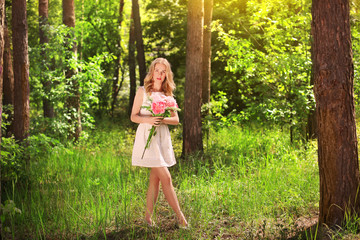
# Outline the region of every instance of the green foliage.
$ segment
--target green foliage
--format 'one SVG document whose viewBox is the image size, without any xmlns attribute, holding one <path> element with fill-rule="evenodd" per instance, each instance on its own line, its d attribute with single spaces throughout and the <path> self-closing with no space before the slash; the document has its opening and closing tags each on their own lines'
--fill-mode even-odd
<svg viewBox="0 0 360 240">
<path fill-rule="evenodd" d="M 13 115 L 13 106 L 11 105 L 3 105 L 1 117 L 2 117 L 1 127 L 0 130 L 2 131 L 1 136 L 4 136 L 6 132 L 6 130 L 9 126 L 11 123 L 11 118 Z"/>
<path fill-rule="evenodd" d="M 0 218 L 1 218 L 2 229 L 7 233 L 12 233 L 12 238 L 14 238 L 15 228 L 15 219 L 16 215 L 21 214 L 22 214 L 22 211 L 18 208 L 16 206 L 13 200 L 7 200 L 3 203 L 5 204 L 0 204 L 1 214 Z"/>
<path fill-rule="evenodd" d="M 245 112 L 242 111 L 238 113 L 235 109 L 231 112 L 226 114 L 226 110 L 228 109 L 228 99 L 225 92 L 219 91 L 217 95 L 211 97 L 211 102 L 202 105 L 202 112 L 204 117 L 202 119 L 202 127 L 205 132 L 207 132 L 212 129 L 217 131 L 225 127 L 230 127 L 246 120 L 248 120 L 248 117 Z"/>
<path fill-rule="evenodd" d="M 44 46 L 38 46 L 31 51 L 31 58 L 39 60 L 40 64 L 31 65 L 31 70 L 32 74 L 30 79 L 32 87 L 31 95 L 32 103 L 37 109 L 41 109 L 42 103 L 42 99 L 46 98 L 52 102 L 56 115 L 56 119 L 44 119 L 40 116 L 34 116 L 31 120 L 34 121 L 32 132 L 37 132 L 45 132 L 50 136 L 55 137 L 60 140 L 64 140 L 74 130 L 69 122 L 71 111 L 69 111 L 65 103 L 67 99 L 72 94 L 72 83 L 75 82 L 79 84 L 79 89 L 82 117 L 82 126 L 93 127 L 93 115 L 99 104 L 99 93 L 106 80 L 102 66 L 114 60 L 114 56 L 106 52 L 89 58 L 88 61 L 80 60 L 74 56 L 72 52 L 66 47 L 67 36 L 75 33 L 70 29 L 62 25 L 58 27 L 50 27 L 46 30 L 50 37 L 51 41 Z M 65 78 L 65 69 L 76 69 L 76 74 L 69 79 Z M 52 87 L 50 92 L 46 92 L 42 84 L 46 81 L 50 81 Z M 45 50 L 48 57 L 44 59 L 41 54 L 41 50 Z M 72 57 L 66 58 L 67 54 Z"/>
<path fill-rule="evenodd" d="M 300 134 L 304 134 L 303 130 L 306 124 L 308 112 L 314 107 L 314 101 L 310 79 L 311 72 L 310 45 L 310 14 L 305 8 L 305 3 L 283 0 L 259 3 L 255 1 L 247 1 L 247 9 L 249 27 L 244 26 L 244 30 L 238 32 L 233 30 L 226 33 L 219 24 L 217 28 L 219 37 L 229 49 L 217 53 L 217 58 L 227 59 L 227 65 L 225 69 L 230 72 L 239 74 L 238 82 L 239 86 L 238 93 L 243 103 L 246 107 L 244 110 L 251 119 L 263 121 L 272 121 L 276 123 L 283 123 L 298 127 Z M 236 37 L 248 34 L 246 38 Z"/>
<path fill-rule="evenodd" d="M 77 69 L 80 71 L 70 79 L 66 80 L 69 82 L 65 86 L 70 86 L 70 82 L 75 81 L 79 83 L 79 87 L 82 106 L 82 110 L 86 112 L 90 110 L 95 108 L 99 103 L 99 99 L 98 94 L 101 89 L 102 85 L 107 81 L 103 73 L 103 69 L 101 67 L 104 63 L 108 63 L 114 59 L 113 55 L 112 55 L 105 52 L 100 55 L 97 55 L 93 57 L 90 57 L 88 62 L 80 61 L 73 58 L 69 60 L 69 64 L 73 69 Z M 68 92 L 64 92 L 69 94 L 69 89 Z"/>
<path fill-rule="evenodd" d="M 10 138 L 3 138 L 1 149 L 2 180 L 14 181 L 25 176 L 31 180 L 31 193 L 22 185 L 5 189 L 2 221 L 15 239 L 27 236 L 31 238 L 100 238 L 112 231 L 115 237 L 126 238 L 160 238 L 172 239 L 193 238 L 276 239 L 291 235 L 296 231 L 296 219 L 300 216 L 311 215 L 318 206 L 318 176 L 315 148 L 310 141 L 305 148 L 290 143 L 285 130 L 297 128 L 302 135 L 308 112 L 314 105 L 310 75 L 310 28 L 311 24 L 310 1 L 272 0 L 268 1 L 248 0 L 214 0 L 212 50 L 212 91 L 211 102 L 203 106 L 203 125 L 208 135 L 204 155 L 193 155 L 187 163 L 178 158 L 178 163 L 171 171 L 180 202 L 193 227 L 189 232 L 172 231 L 174 222 L 164 199 L 160 195 L 157 218 L 169 231 L 148 231 L 139 223 L 143 215 L 148 175 L 147 169 L 135 169 L 130 166 L 130 160 L 134 131 L 118 127 L 130 124 L 127 119 L 115 125 L 109 122 L 94 126 L 94 116 L 100 110 L 108 110 L 115 70 L 118 65 L 125 85 L 120 94 L 124 100 L 128 98 L 127 50 L 131 4 L 125 0 L 124 22 L 119 26 L 119 1 L 102 1 L 76 0 L 76 28 L 70 30 L 62 24 L 61 0 L 53 0 L 49 6 L 49 25 L 45 29 L 51 42 L 42 46 L 38 45 L 38 30 L 37 1 L 28 1 L 31 101 L 31 135 L 27 141 L 27 150 Z M 158 56 L 166 57 L 172 64 L 177 86 L 177 99 L 181 106 L 184 94 L 187 0 L 151 1 L 140 1 L 147 62 Z M 90 129 L 82 135 L 77 146 L 67 143 L 67 136 L 72 132 L 65 103 L 70 92 L 69 85 L 74 80 L 80 85 L 82 124 Z M 359 104 L 359 54 L 360 50 L 359 7 L 357 0 L 351 2 L 351 19 L 354 65 L 355 101 Z M 53 103 L 56 114 L 54 120 L 41 117 L 42 101 L 45 97 Z M 182 136 L 181 128 L 173 130 L 175 153 L 180 156 Z M 78 54 L 76 59 L 66 45 L 66 36 L 76 39 Z M 355 234 L 358 230 L 359 222 L 356 216 L 347 222 L 345 230 Z M 72 79 L 66 79 L 64 72 L 70 66 L 78 72 Z M 30 172 L 26 174 L 23 155 L 31 158 Z M 44 90 L 43 83 L 51 81 L 51 91 Z M 11 11 L 7 8 L 7 18 L 11 20 Z M 10 122 L 3 121 L 3 130 Z M 41 55 L 42 49 L 46 51 L 46 58 Z"/>
<path fill-rule="evenodd" d="M 120 79 L 127 79 L 128 75 L 127 71 L 127 59 L 128 49 L 127 49 L 131 6 L 131 2 L 125 2 L 122 19 L 120 19 L 119 12 L 119 1 L 92 1 L 76 0 L 77 3 L 76 14 L 78 20 L 76 24 L 78 44 L 79 58 L 87 61 L 95 56 L 100 55 L 106 52 L 115 57 L 112 61 L 107 61 L 102 64 L 103 73 L 106 81 L 101 83 L 101 88 L 98 94 L 99 101 L 97 105 L 98 109 L 102 111 L 102 113 L 107 113 L 110 107 L 112 99 L 112 85 L 116 75 L 116 69 L 120 67 L 120 76 L 116 76 Z M 129 89 L 120 89 L 127 93 Z M 117 84 L 118 87 L 120 80 Z"/>
<path fill-rule="evenodd" d="M 13 180 L 19 178 L 21 178 L 25 173 L 25 168 L 23 158 L 22 159 L 23 153 L 23 147 L 16 143 L 15 139 L 13 137 L 9 138 L 2 137 L 1 140 L 1 177 L 2 181 L 6 181 Z"/>
<path fill-rule="evenodd" d="M 82 126 L 93 126 L 95 112 L 108 111 L 112 97 L 112 85 L 116 67 L 120 64 L 120 70 L 125 80 L 126 45 L 128 41 L 128 32 L 126 26 L 129 22 L 129 12 L 131 4 L 125 4 L 122 24 L 119 26 L 119 1 L 93 1 L 81 0 L 75 1 L 75 9 L 76 25 L 74 29 L 70 29 L 62 24 L 62 12 L 61 1 L 55 0 L 49 3 L 49 24 L 43 29 L 48 36 L 50 42 L 41 46 L 38 43 L 39 39 L 38 6 L 37 2 L 31 1 L 27 5 L 30 15 L 28 20 L 29 24 L 29 45 L 31 101 L 31 120 L 35 123 L 31 126 L 40 127 L 31 131 L 40 133 L 42 129 L 47 129 L 45 133 L 62 141 L 72 132 L 71 127 L 68 123 L 69 111 L 66 111 L 65 100 L 71 91 L 68 83 L 74 80 L 80 84 L 82 122 Z M 53 104 L 56 115 L 56 119 L 41 119 L 42 99 L 47 99 Z M 78 72 L 72 79 L 66 79 L 64 72 L 69 66 Z M 77 56 L 72 56 L 71 44 L 76 44 L 78 51 Z M 43 83 L 50 82 L 51 90 L 44 90 Z M 75 41 L 67 42 L 68 37 Z"/>
<path fill-rule="evenodd" d="M 13 193 L 4 194 L 4 199 L 13 199 L 23 214 L 14 216 L 15 236 L 28 236 L 32 238 L 94 238 L 106 230 L 107 237 L 132 239 L 154 234 L 160 238 L 208 239 L 219 231 L 233 238 L 246 239 L 250 236 L 260 236 L 256 229 L 264 225 L 264 236 L 275 240 L 284 232 L 295 231 L 295 220 L 300 216 L 307 215 L 318 203 L 318 179 L 315 146 L 309 145 L 307 149 L 292 146 L 282 130 L 275 129 L 230 127 L 211 132 L 204 156 L 194 156 L 187 161 L 177 158 L 178 164 L 170 169 L 179 200 L 185 214 L 189 218 L 192 228 L 187 232 L 174 230 L 175 218 L 164 197 L 160 193 L 155 219 L 162 228 L 168 230 L 154 233 L 150 230 L 146 230 L 141 222 L 144 212 L 146 191 L 148 184 L 148 169 L 131 167 L 131 149 L 135 133 L 131 128 L 119 128 L 119 123 L 104 122 L 98 129 L 93 131 L 87 141 L 80 140 L 78 145 L 65 148 L 54 146 L 49 154 L 40 158 L 31 167 L 31 194 L 27 194 L 26 189 L 19 188 Z M 181 139 L 173 138 L 175 146 L 180 146 Z M 33 141 L 46 141 L 42 135 Z M 285 223 L 281 228 L 277 226 L 279 219 Z"/>
<path fill-rule="evenodd" d="M 228 107 L 224 111 L 223 116 L 240 114 L 239 118 L 248 118 L 253 121 L 284 123 L 299 131 L 302 136 L 307 113 L 315 106 L 310 82 L 311 68 L 310 53 L 311 1 L 307 0 L 298 1 L 282 0 L 261 1 L 253 0 L 215 0 L 213 14 L 212 53 L 212 76 L 211 89 L 215 96 L 220 91 L 226 93 Z M 79 69 L 83 63 L 89 63 L 105 52 L 116 58 L 101 63 L 102 74 L 100 83 L 95 84 L 97 90 L 93 93 L 83 92 L 82 103 L 86 115 L 93 116 L 95 111 L 108 112 L 112 96 L 112 85 L 116 68 L 120 66 L 120 77 L 124 83 L 119 95 L 122 101 L 118 101 L 122 108 L 126 108 L 128 95 L 127 51 L 131 7 L 131 3 L 126 1 L 121 25 L 119 25 L 119 1 L 101 1 L 75 0 L 76 24 L 74 31 L 77 41 L 79 62 L 75 64 Z M 69 63 L 63 59 L 67 51 L 64 45 L 68 31 L 62 24 L 62 16 L 61 1 L 55 0 L 49 4 L 49 21 L 51 25 L 46 29 L 50 38 L 50 43 L 43 47 L 49 56 L 42 58 L 38 44 L 38 24 L 37 1 L 28 1 L 30 47 L 31 109 L 38 114 L 41 110 L 42 98 L 48 98 L 61 110 L 65 92 L 63 71 Z M 146 57 L 148 63 L 156 57 L 166 57 L 172 64 L 177 86 L 176 94 L 180 107 L 183 103 L 185 70 L 187 1 L 179 0 L 152 1 L 140 2 L 140 8 Z M 358 1 L 351 1 L 351 24 L 352 28 L 355 76 L 355 95 L 357 103 L 359 96 L 358 78 L 359 26 L 359 8 Z M 55 88 L 49 93 L 39 92 L 45 79 L 50 79 Z M 77 78 L 86 79 L 80 71 Z M 66 120 L 60 120 L 65 124 L 57 124 L 62 126 L 66 125 Z M 84 123 L 92 121 L 86 118 Z M 64 132 L 62 127 L 58 134 Z"/>
<path fill-rule="evenodd" d="M 186 18 L 187 15 L 186 2 L 182 0 L 167 0 L 165 1 L 148 1 L 146 8 L 146 12 L 150 17 L 144 21 L 144 30 L 146 51 L 151 52 L 154 57 L 166 57 L 172 65 L 173 72 L 177 73 L 179 68 L 184 66 L 185 59 L 186 37 L 187 28 L 186 23 L 187 23 Z"/>
<path fill-rule="evenodd" d="M 46 158 L 56 145 L 56 147 L 61 148 L 63 145 L 57 140 L 47 136 L 41 133 L 29 136 L 25 141 L 20 144 L 15 141 L 14 137 L 2 137 L 1 142 L 1 181 L 8 182 L 15 181 L 18 179 L 24 179 L 28 177 L 28 173 L 26 170 L 26 158 L 31 159 L 31 163 L 37 165 L 37 162 L 44 158 Z"/>
<path fill-rule="evenodd" d="M 32 162 L 35 166 L 37 162 L 43 158 L 44 158 L 52 151 L 55 146 L 57 147 L 61 147 L 63 145 L 57 140 L 52 138 L 40 133 L 41 134 L 33 135 L 29 136 L 26 140 L 26 155 L 31 157 L 30 158 Z"/>
</svg>

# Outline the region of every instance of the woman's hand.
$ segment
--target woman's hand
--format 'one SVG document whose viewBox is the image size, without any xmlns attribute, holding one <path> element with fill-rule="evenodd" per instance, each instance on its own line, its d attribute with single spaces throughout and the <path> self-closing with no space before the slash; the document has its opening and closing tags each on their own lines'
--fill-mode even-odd
<svg viewBox="0 0 360 240">
<path fill-rule="evenodd" d="M 179 124 L 179 119 L 178 115 L 176 111 L 171 111 L 171 116 L 165 118 L 161 117 L 145 116 L 141 116 L 140 113 L 141 108 L 143 100 L 143 96 L 145 95 L 145 91 L 143 88 L 139 88 L 137 92 L 135 97 L 133 106 L 131 116 L 130 118 L 132 122 L 139 123 L 147 123 L 152 125 L 153 126 L 157 126 L 161 124 L 166 124 L 175 125 Z"/>
<path fill-rule="evenodd" d="M 171 111 L 171 116 L 169 117 L 164 118 L 162 121 L 163 124 L 176 125 L 180 124 L 179 123 L 179 119 L 178 115 L 176 111 Z"/>
<path fill-rule="evenodd" d="M 147 117 L 147 123 L 152 125 L 154 126 L 158 126 L 163 122 L 161 121 L 165 118 L 161 117 Z"/>
</svg>

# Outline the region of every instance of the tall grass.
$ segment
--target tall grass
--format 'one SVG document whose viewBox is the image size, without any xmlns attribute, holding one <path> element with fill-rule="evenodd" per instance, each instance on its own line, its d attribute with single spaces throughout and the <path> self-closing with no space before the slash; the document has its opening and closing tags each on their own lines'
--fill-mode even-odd
<svg viewBox="0 0 360 240">
<path fill-rule="evenodd" d="M 13 220 L 5 223 L 14 227 L 12 233 L 15 238 L 24 238 L 51 239 L 55 238 L 128 239 L 203 239 L 227 237 L 249 239 L 258 237 L 273 238 L 289 235 L 296 227 L 296 220 L 301 216 L 310 216 L 317 207 L 318 197 L 318 173 L 314 146 L 301 147 L 290 144 L 286 134 L 277 129 L 264 129 L 234 127 L 211 133 L 204 154 L 196 154 L 185 160 L 177 158 L 178 164 L 170 169 L 181 206 L 191 225 L 190 231 L 177 229 L 175 216 L 161 193 L 156 209 L 155 220 L 160 228 L 148 229 L 143 220 L 149 169 L 131 167 L 131 153 L 135 130 L 121 128 L 113 124 L 111 127 L 101 128 L 93 132 L 88 140 L 82 142 L 77 146 L 65 148 L 56 147 L 37 162 L 32 162 L 29 188 L 19 184 L 11 188 L 7 188 L 5 198 L 14 200 L 21 213 L 14 216 Z M 173 129 L 173 141 L 177 156 L 181 150 L 181 130 Z"/>
</svg>

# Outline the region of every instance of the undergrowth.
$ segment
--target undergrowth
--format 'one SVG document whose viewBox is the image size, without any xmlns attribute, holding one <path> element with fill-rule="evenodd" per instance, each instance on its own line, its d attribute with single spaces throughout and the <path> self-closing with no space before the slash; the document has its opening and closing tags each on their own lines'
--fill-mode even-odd
<svg viewBox="0 0 360 240">
<path fill-rule="evenodd" d="M 310 218 L 315 216 L 319 197 L 318 188 L 318 173 L 314 143 L 302 144 L 291 144 L 286 133 L 278 129 L 235 127 L 211 130 L 204 153 L 195 154 L 185 159 L 181 159 L 181 128 L 172 129 L 173 144 L 177 157 L 177 165 L 170 168 L 175 188 L 183 211 L 191 224 L 191 230 L 177 229 L 174 214 L 161 193 L 155 211 L 155 220 L 160 228 L 148 229 L 143 220 L 149 169 L 131 166 L 131 153 L 135 133 L 135 129 L 107 122 L 89 134 L 89 138 L 74 146 L 56 146 L 31 162 L 29 182 L 14 182 L 5 188 L 3 196 L 4 200 L 12 200 L 18 210 L 6 215 L 4 221 L 8 237 L 19 239 L 27 238 L 38 239 L 75 239 L 79 238 L 100 239 L 218 239 L 226 238 L 235 239 L 273 239 L 284 238 L 295 235 L 300 225 L 299 219 Z"/>
</svg>

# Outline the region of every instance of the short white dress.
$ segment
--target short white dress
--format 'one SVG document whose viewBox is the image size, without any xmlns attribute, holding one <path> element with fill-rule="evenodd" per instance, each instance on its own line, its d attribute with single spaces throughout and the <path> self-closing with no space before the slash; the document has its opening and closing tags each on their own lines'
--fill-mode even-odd
<svg viewBox="0 0 360 240">
<path fill-rule="evenodd" d="M 157 167 L 169 167 L 175 165 L 176 161 L 172 145 L 170 132 L 167 124 L 161 124 L 156 127 L 156 134 L 152 136 L 149 147 L 145 151 L 143 159 L 142 156 L 149 134 L 152 125 L 145 123 L 140 123 L 137 129 L 133 148 L 132 157 L 132 166 L 150 167 L 148 168 Z M 144 88 L 143 102 L 142 106 L 150 106 L 151 102 L 148 98 Z M 147 109 L 141 108 L 140 112 L 140 116 L 152 115 Z M 155 94 L 166 95 L 162 92 L 152 92 L 150 96 L 154 96 Z"/>
</svg>

